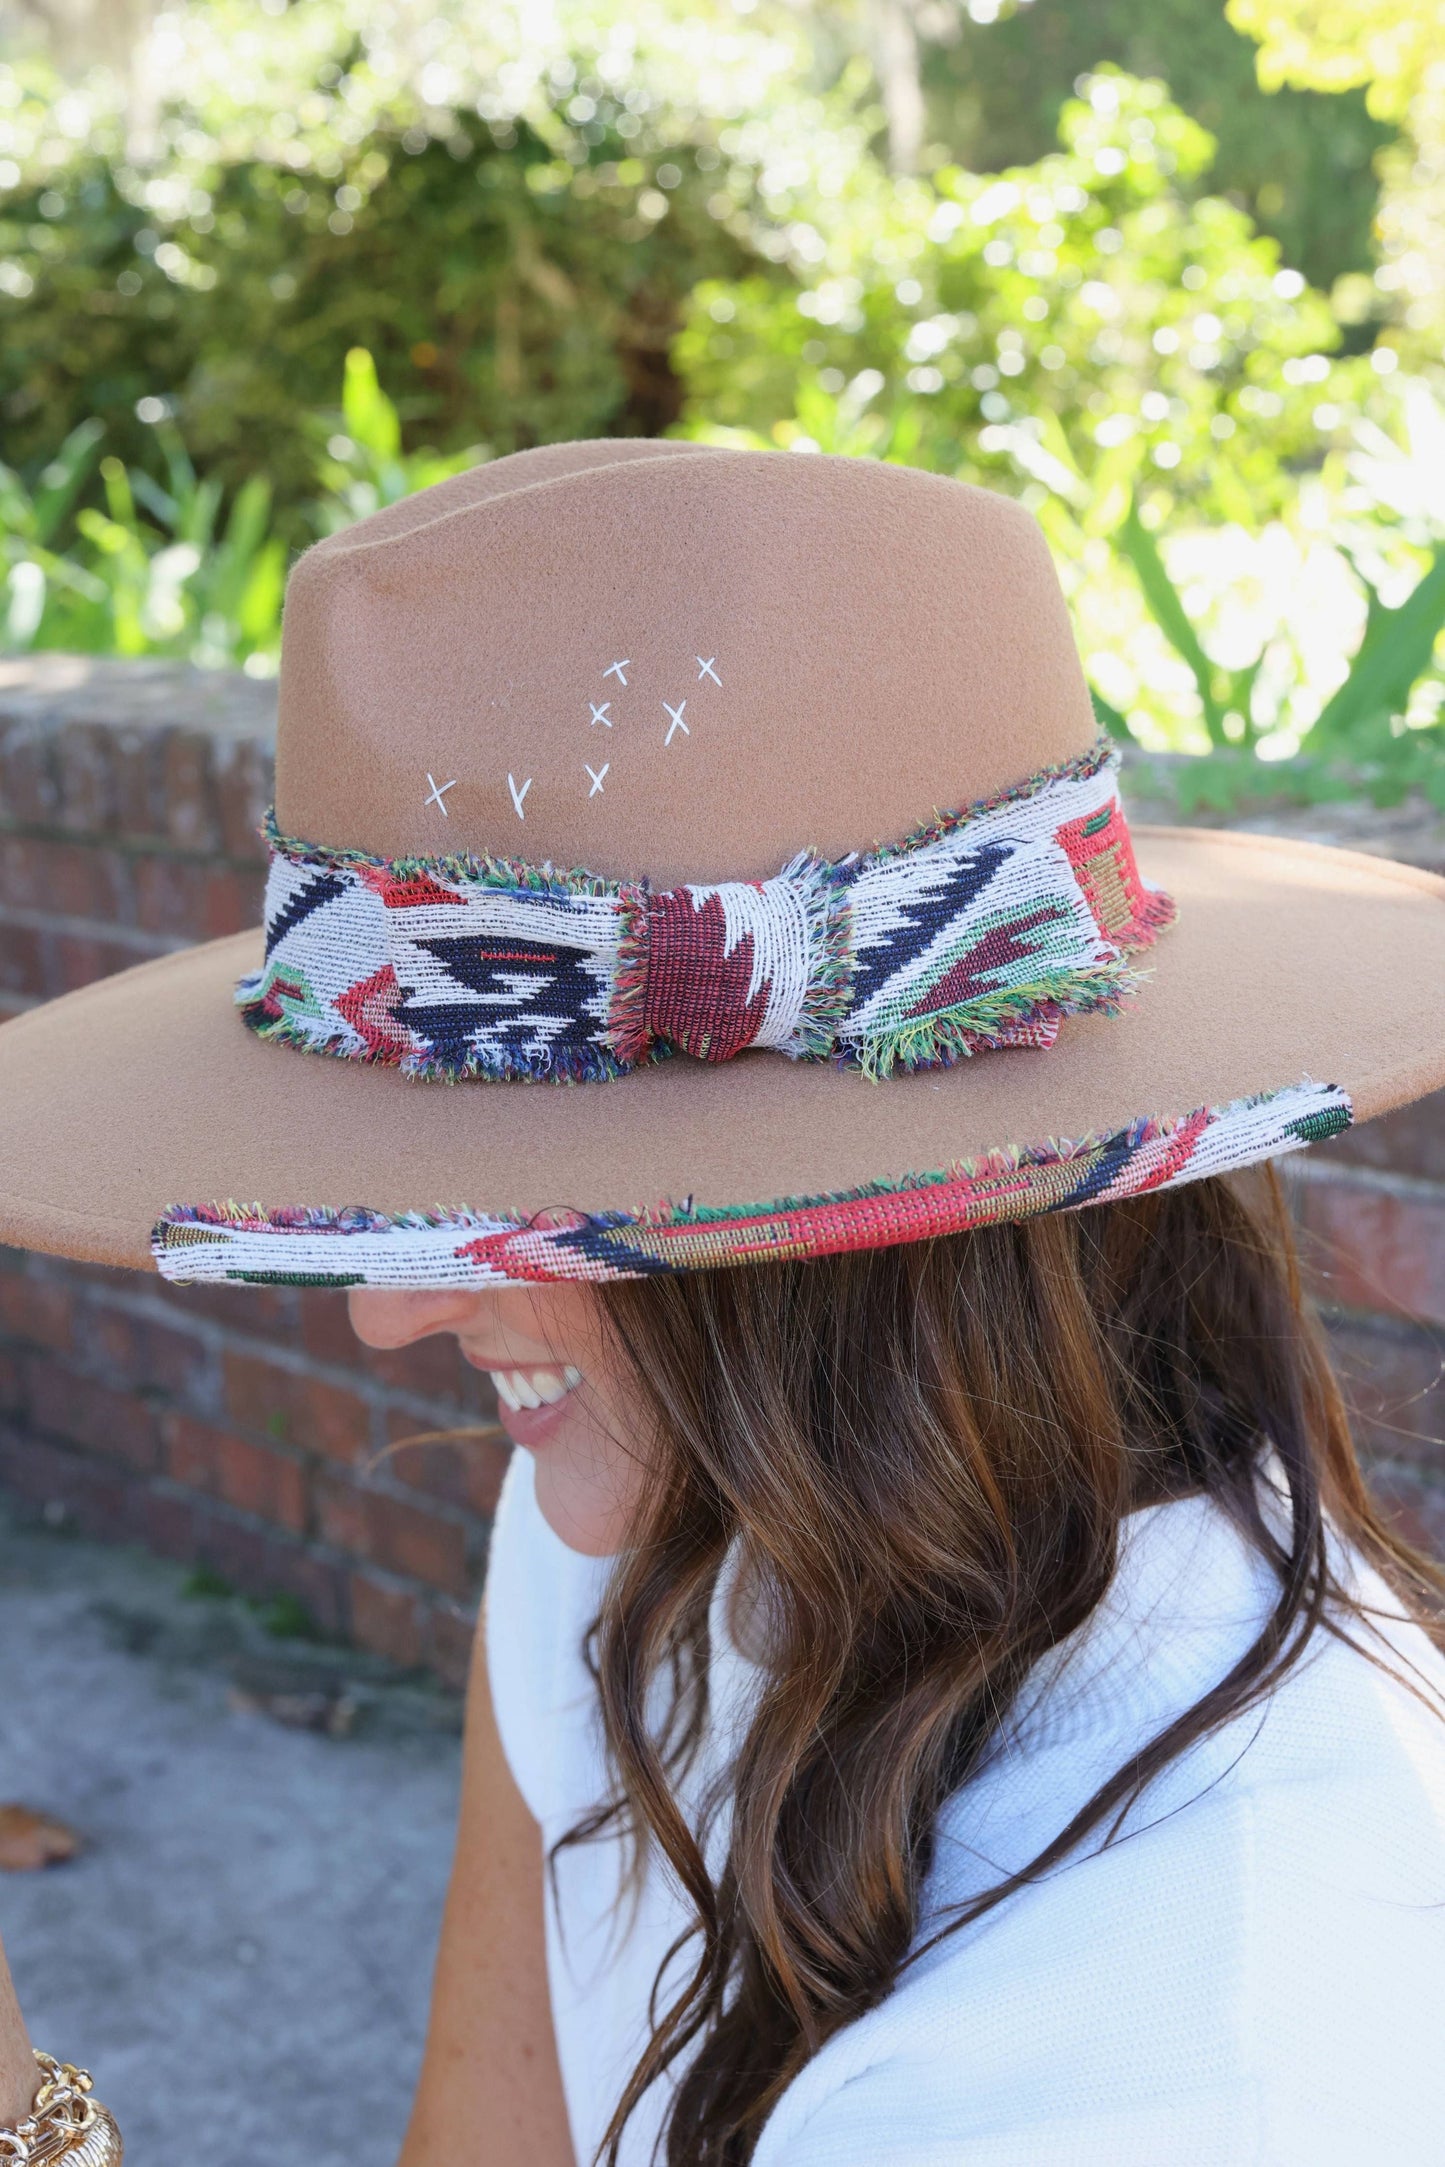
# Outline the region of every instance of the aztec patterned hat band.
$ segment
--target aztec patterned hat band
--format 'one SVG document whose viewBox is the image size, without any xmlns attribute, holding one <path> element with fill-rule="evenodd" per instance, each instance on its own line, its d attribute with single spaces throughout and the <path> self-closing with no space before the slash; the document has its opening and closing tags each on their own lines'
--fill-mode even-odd
<svg viewBox="0 0 1445 2167">
<path fill-rule="evenodd" d="M 284 839 L 270 819 L 265 964 L 235 991 L 245 1021 L 259 1036 L 342 1058 L 390 1065 L 423 1079 L 609 1080 L 677 1052 L 718 1063 L 752 1047 L 855 1067 L 876 1078 L 1007 1046 L 1048 1047 L 1068 1014 L 1115 1011 L 1138 983 L 1126 960 L 1173 920 L 1172 900 L 1141 880 L 1117 787 L 1117 755 L 1102 738 L 1086 756 L 1046 771 L 992 799 L 938 818 L 903 842 L 833 861 L 802 853 L 773 879 L 668 889 L 473 855 L 391 861 Z"/>
</svg>

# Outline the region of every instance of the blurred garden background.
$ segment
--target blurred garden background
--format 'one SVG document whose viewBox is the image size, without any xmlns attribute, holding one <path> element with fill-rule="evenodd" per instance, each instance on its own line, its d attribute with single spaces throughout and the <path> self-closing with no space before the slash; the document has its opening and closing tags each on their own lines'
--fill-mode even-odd
<svg viewBox="0 0 1445 2167">
<path fill-rule="evenodd" d="M 568 436 L 650 434 L 899 460 L 1018 493 L 1042 519 L 1065 577 L 1100 714 L 1148 749 L 1193 753 L 1181 789 L 1208 804 L 1255 794 L 1445 796 L 1445 8 L 1431 0 L 547 0 L 0 0 L 0 644 L 275 671 L 286 565 L 313 538 L 473 461 Z"/>
</svg>

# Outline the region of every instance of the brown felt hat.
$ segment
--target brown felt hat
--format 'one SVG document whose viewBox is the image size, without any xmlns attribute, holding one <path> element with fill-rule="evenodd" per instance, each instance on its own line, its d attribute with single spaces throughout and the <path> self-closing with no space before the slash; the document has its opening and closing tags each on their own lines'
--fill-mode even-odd
<svg viewBox="0 0 1445 2167">
<path fill-rule="evenodd" d="M 907 467 L 636 441 L 559 446 L 499 460 L 418 495 L 313 548 L 294 568 L 286 601 L 268 942 L 259 930 L 152 962 L 27 1013 L 0 1029 L 0 1240 L 185 1277 L 426 1284 L 619 1275 L 876 1244 L 1129 1193 L 1287 1151 L 1445 1084 L 1445 881 L 1366 856 L 1226 834 L 1127 828 L 1039 528 L 1015 502 Z"/>
</svg>

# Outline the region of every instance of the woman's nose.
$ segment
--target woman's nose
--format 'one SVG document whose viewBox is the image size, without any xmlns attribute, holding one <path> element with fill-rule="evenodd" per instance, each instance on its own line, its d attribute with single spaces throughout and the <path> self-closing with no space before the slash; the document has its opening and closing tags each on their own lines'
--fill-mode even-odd
<svg viewBox="0 0 1445 2167">
<path fill-rule="evenodd" d="M 438 1332 L 456 1328 L 475 1297 L 464 1292 L 359 1288 L 348 1293 L 349 1317 L 353 1331 L 366 1345 L 379 1349 L 393 1349 Z"/>
</svg>

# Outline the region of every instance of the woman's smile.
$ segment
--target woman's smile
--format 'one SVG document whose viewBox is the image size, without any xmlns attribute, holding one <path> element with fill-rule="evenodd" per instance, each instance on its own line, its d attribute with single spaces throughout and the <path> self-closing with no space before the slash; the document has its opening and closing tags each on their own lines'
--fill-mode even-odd
<svg viewBox="0 0 1445 2167">
<path fill-rule="evenodd" d="M 500 1423 L 512 1440 L 535 1452 L 547 1444 L 566 1421 L 583 1378 L 581 1370 L 571 1365 L 560 1368 L 499 1368 L 475 1355 L 460 1341 L 463 1358 L 489 1375 L 496 1393 Z"/>
<path fill-rule="evenodd" d="M 433 1334 L 454 1337 L 467 1364 L 489 1376 L 495 1391 L 499 1423 L 510 1440 L 538 1458 L 537 1499 L 544 1518 L 564 1543 L 590 1556 L 612 1555 L 623 1543 L 633 1507 L 645 1480 L 635 1386 L 619 1368 L 607 1338 L 603 1308 L 591 1288 L 557 1285 L 485 1291 L 353 1289 L 348 1297 L 352 1326 L 365 1344 L 392 1350 Z"/>
</svg>

